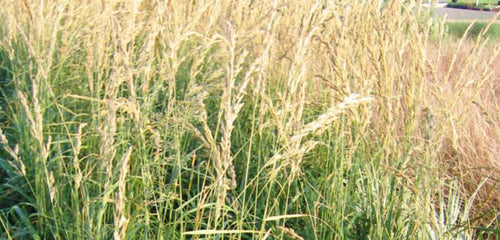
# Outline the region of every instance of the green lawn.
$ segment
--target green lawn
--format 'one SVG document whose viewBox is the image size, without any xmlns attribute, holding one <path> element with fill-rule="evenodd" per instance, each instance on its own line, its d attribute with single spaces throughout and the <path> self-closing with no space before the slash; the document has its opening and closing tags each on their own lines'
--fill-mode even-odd
<svg viewBox="0 0 500 240">
<path fill-rule="evenodd" d="M 467 29 L 471 23 L 470 21 L 452 21 L 446 23 L 448 30 L 449 34 L 454 37 L 461 38 L 465 33 Z M 489 28 L 484 37 L 490 38 L 492 40 L 500 40 L 500 23 L 493 23 Z M 487 22 L 476 22 L 472 27 L 469 32 L 468 37 L 471 38 L 476 38 L 487 25 Z"/>
</svg>

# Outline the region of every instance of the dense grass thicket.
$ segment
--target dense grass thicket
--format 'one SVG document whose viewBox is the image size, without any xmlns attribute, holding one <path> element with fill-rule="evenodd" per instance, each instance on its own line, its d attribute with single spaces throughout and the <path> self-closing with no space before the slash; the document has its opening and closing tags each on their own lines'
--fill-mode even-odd
<svg viewBox="0 0 500 240">
<path fill-rule="evenodd" d="M 0 239 L 495 239 L 499 239 L 500 113 L 500 44 L 483 39 L 450 41 L 416 1 L 216 0 L 132 0 L 91 1 L 75 0 L 3 0 L 0 14 Z"/>
</svg>

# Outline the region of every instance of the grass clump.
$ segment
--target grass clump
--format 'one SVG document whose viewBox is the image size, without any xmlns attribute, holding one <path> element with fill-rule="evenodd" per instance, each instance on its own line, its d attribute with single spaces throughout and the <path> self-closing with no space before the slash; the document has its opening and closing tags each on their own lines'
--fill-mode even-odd
<svg viewBox="0 0 500 240">
<path fill-rule="evenodd" d="M 2 111 L 0 115 L 0 237 L 10 239 L 425 239 L 492 237 L 496 234 L 497 210 L 492 202 L 498 199 L 494 177 L 498 170 L 498 111 L 488 111 L 498 108 L 498 74 L 493 67 L 498 60 L 498 49 L 485 55 L 483 42 L 471 43 L 464 39 L 449 53 L 449 41 L 429 38 L 431 24 L 421 24 L 427 18 L 415 2 L 399 1 L 335 1 L 120 1 L 9 1 L 0 11 L 0 75 Z M 478 166 L 482 166 L 481 171 L 467 171 Z"/>
</svg>

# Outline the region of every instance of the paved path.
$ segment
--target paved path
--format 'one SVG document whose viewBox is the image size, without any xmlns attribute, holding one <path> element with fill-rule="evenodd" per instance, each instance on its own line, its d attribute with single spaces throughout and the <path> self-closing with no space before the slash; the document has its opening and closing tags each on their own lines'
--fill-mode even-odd
<svg viewBox="0 0 500 240">
<path fill-rule="evenodd" d="M 458 20 L 477 19 L 481 19 L 488 20 L 494 17 L 497 13 L 495 12 L 484 11 L 470 10 L 460 9 L 454 8 L 450 8 L 444 7 L 446 8 L 435 8 L 434 11 L 436 15 L 441 16 L 447 16 L 447 19 L 452 20 Z M 500 17 L 496 19 L 500 21 Z"/>
</svg>

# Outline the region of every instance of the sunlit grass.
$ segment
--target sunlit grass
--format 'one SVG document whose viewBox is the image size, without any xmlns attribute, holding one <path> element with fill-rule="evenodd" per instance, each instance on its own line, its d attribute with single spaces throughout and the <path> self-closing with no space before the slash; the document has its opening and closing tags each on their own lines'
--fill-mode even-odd
<svg viewBox="0 0 500 240">
<path fill-rule="evenodd" d="M 426 11 L 419 12 L 417 2 L 397 1 L 231 1 L 19 1 L 9 0 L 0 10 L 0 146 L 0 238 L 17 239 L 467 239 L 493 238 L 498 234 L 497 182 L 500 129 L 498 45 L 464 39 L 450 43 L 443 31 L 434 31 Z"/>
</svg>

